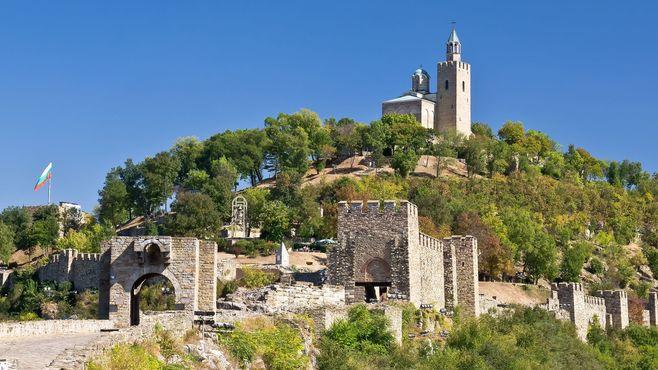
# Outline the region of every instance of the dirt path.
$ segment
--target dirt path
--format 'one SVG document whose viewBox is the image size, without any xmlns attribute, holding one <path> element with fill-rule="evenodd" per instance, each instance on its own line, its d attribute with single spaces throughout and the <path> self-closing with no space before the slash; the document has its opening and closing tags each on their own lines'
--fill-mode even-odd
<svg viewBox="0 0 658 370">
<path fill-rule="evenodd" d="M 56 357 L 60 353 L 66 349 L 87 344 L 87 343 L 103 334 L 100 333 L 87 333 L 83 334 L 57 334 L 40 336 L 13 338 L 0 338 L 0 359 L 18 360 L 18 369 L 22 370 L 29 369 L 42 369 L 48 366 Z"/>
</svg>

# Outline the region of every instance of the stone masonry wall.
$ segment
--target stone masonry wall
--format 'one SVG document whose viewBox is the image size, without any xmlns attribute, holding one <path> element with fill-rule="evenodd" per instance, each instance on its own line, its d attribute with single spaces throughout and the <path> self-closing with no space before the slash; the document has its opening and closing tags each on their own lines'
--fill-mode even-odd
<svg viewBox="0 0 658 370">
<path fill-rule="evenodd" d="M 76 250 L 70 249 L 66 249 L 57 254 L 50 256 L 49 263 L 39 269 L 38 274 L 40 280 L 44 281 L 48 280 L 60 283 L 68 281 L 72 283 L 75 290 L 82 290 L 92 288 L 98 289 L 99 285 L 99 268 L 100 254 L 94 253 L 80 253 Z"/>
<path fill-rule="evenodd" d="M 364 283 L 390 283 L 389 296 L 410 301 L 416 305 L 431 304 L 438 308 L 454 309 L 458 303 L 467 315 L 479 315 L 479 306 L 477 240 L 471 236 L 454 236 L 440 241 L 419 232 L 417 206 L 407 201 L 401 201 L 398 205 L 393 201 L 367 201 L 365 206 L 361 201 L 347 203 L 343 201 L 338 205 L 338 243 L 328 251 L 328 283 L 345 286 L 347 303 L 361 302 L 365 298 Z M 370 269 L 374 260 L 379 269 L 373 273 Z"/>
<path fill-rule="evenodd" d="M 605 303 L 606 313 L 611 316 L 612 322 L 607 324 L 615 328 L 620 329 L 626 328 L 629 324 L 628 301 L 626 292 L 622 290 L 607 290 L 603 291 L 598 291 L 597 295 L 605 299 Z"/>
<path fill-rule="evenodd" d="M 199 251 L 198 258 L 199 262 L 198 267 L 198 272 L 197 297 L 198 295 L 197 309 L 204 311 L 213 311 L 216 307 L 216 302 L 217 298 L 216 294 L 217 274 L 217 246 L 215 242 L 207 241 L 199 241 Z"/>
<path fill-rule="evenodd" d="M 445 308 L 449 311 L 453 311 L 458 304 L 457 297 L 458 290 L 457 287 L 457 268 L 456 247 L 454 243 L 443 243 L 444 278 Z"/>
<path fill-rule="evenodd" d="M 310 283 L 298 282 L 293 285 L 274 285 L 272 290 L 268 291 L 265 297 L 267 305 L 272 308 L 278 310 L 292 311 L 293 312 L 321 307 L 334 306 L 345 306 L 345 290 L 343 286 L 324 285 L 319 287 L 314 286 Z"/>
<path fill-rule="evenodd" d="M 103 329 L 113 328 L 113 323 L 107 320 L 38 320 L 36 321 L 8 322 L 0 323 L 0 338 L 6 338 L 23 337 L 39 335 L 66 334 L 89 333 L 97 332 Z"/>
<path fill-rule="evenodd" d="M 367 282 L 365 269 L 372 260 L 382 261 L 390 267 L 390 292 L 410 296 L 409 267 L 409 227 L 407 223 L 409 202 L 402 202 L 398 205 L 393 201 L 387 201 L 382 204 L 378 201 L 368 201 L 366 208 L 361 201 L 348 203 L 343 201 L 338 203 L 338 244 L 333 246 L 329 251 L 327 261 L 329 274 L 328 279 L 329 284 L 345 286 L 347 302 L 363 301 L 364 293 L 363 287 L 356 287 L 355 282 Z"/>
<path fill-rule="evenodd" d="M 584 292 L 582 284 L 576 283 L 553 283 L 552 290 L 557 291 L 560 308 L 568 312 L 570 317 L 570 321 L 575 325 L 578 336 L 584 341 L 590 324 L 595 317 L 597 318 L 601 327 L 606 328 L 607 313 L 604 298 L 588 296 Z"/>
<path fill-rule="evenodd" d="M 649 321 L 650 325 L 653 326 L 658 326 L 658 292 L 650 292 L 649 295 L 649 300 L 647 306 Z"/>
<path fill-rule="evenodd" d="M 148 276 L 161 275 L 167 278 L 174 287 L 175 301 L 176 305 L 188 311 L 196 310 L 197 304 L 197 297 L 199 254 L 199 241 L 195 238 L 175 238 L 164 236 L 155 237 L 115 237 L 104 243 L 102 249 L 105 253 L 101 258 L 104 264 L 110 264 L 101 268 L 110 276 L 101 276 L 102 281 L 99 302 L 99 312 L 103 313 L 107 311 L 110 319 L 116 322 L 118 327 L 130 325 L 131 293 L 137 283 Z M 152 241 L 160 243 L 170 249 L 169 260 L 165 263 L 154 264 L 146 263 L 140 263 L 134 247 L 138 244 Z"/>
<path fill-rule="evenodd" d="M 444 276 L 444 262 L 443 245 L 442 241 L 421 233 L 419 235 L 419 252 L 418 256 L 420 267 L 418 270 L 420 277 L 421 302 L 424 304 L 431 304 L 438 308 L 445 307 Z"/>
<path fill-rule="evenodd" d="M 478 316 L 480 307 L 479 302 L 478 262 L 478 255 L 477 242 L 476 238 L 469 236 L 462 237 L 454 236 L 449 239 L 444 239 L 444 243 L 450 243 L 455 245 L 456 268 L 457 284 L 456 284 L 458 304 L 464 314 L 471 316 Z"/>
</svg>

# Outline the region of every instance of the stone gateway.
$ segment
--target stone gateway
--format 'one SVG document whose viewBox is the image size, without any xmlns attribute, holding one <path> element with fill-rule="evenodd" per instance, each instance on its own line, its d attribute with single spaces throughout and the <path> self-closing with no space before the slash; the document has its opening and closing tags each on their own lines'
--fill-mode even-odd
<svg viewBox="0 0 658 370">
<path fill-rule="evenodd" d="M 418 306 L 430 305 L 438 309 L 445 308 L 452 311 L 458 304 L 464 313 L 475 316 L 479 314 L 478 265 L 477 240 L 471 236 L 455 236 L 443 239 L 437 239 L 419 232 L 417 206 L 407 201 L 386 201 L 382 203 L 378 201 L 350 202 L 341 201 L 338 205 L 338 244 L 328 250 L 328 283 L 345 286 L 347 303 L 396 299 L 408 300 Z"/>
<path fill-rule="evenodd" d="M 115 237 L 102 244 L 99 272 L 99 318 L 113 320 L 118 328 L 139 324 L 139 292 L 144 282 L 151 277 L 161 276 L 169 280 L 174 288 L 176 308 L 190 312 L 198 310 L 214 311 L 216 305 L 217 247 L 214 242 L 199 240 L 195 238 L 159 236 L 155 237 Z"/>
</svg>

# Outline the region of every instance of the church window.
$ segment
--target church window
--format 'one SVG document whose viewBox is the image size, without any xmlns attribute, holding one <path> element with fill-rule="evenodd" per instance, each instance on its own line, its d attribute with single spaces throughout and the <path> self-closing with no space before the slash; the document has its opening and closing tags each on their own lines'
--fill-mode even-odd
<svg viewBox="0 0 658 370">
<path fill-rule="evenodd" d="M 447 79 L 445 82 L 445 90 L 448 90 L 449 88 L 449 82 Z"/>
<path fill-rule="evenodd" d="M 462 90 L 465 91 L 465 81 L 462 81 Z"/>
</svg>

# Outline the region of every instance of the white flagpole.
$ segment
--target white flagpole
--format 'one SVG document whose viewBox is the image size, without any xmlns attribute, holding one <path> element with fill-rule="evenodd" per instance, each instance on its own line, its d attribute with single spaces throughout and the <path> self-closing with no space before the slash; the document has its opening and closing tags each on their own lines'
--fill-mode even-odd
<svg viewBox="0 0 658 370">
<path fill-rule="evenodd" d="M 48 182 L 48 205 L 52 204 L 51 203 L 51 191 L 52 175 L 51 175 Z"/>
</svg>

